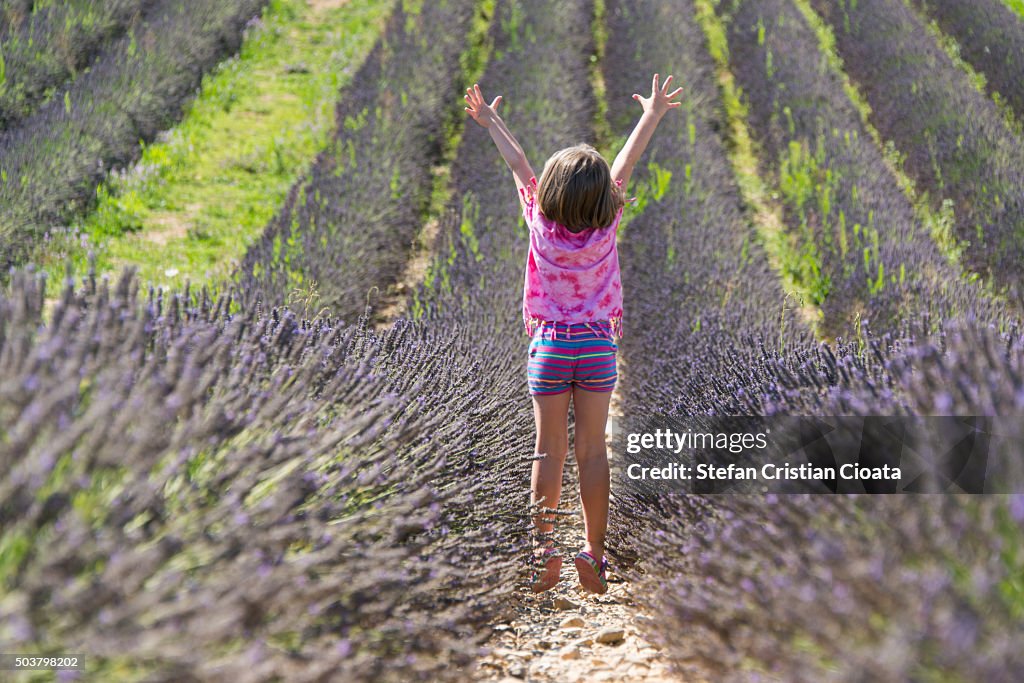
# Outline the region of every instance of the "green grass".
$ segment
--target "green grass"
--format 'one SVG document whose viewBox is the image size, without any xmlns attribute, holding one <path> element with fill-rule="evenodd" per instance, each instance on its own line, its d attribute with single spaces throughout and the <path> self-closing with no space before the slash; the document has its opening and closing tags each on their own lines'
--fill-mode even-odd
<svg viewBox="0 0 1024 683">
<path fill-rule="evenodd" d="M 1024 619 L 1024 531 L 1012 516 L 1009 509 L 1009 497 L 1004 497 L 1005 505 L 1001 507 L 996 517 L 997 521 L 997 528 L 1003 541 L 1003 545 L 1000 555 L 1003 563 L 1007 570 L 1007 576 L 1001 583 L 999 587 L 1000 592 L 1013 618 L 1019 621 Z"/>
<path fill-rule="evenodd" d="M 1004 0 L 1005 4 L 1012 10 L 1016 12 L 1024 20 L 1024 0 Z"/>
<path fill-rule="evenodd" d="M 334 130 L 334 110 L 339 90 L 350 80 L 373 45 L 394 2 L 368 0 L 308 4 L 305 0 L 272 0 L 263 17 L 263 25 L 249 32 L 238 55 L 204 78 L 200 93 L 177 128 L 145 148 L 139 163 L 125 174 L 113 174 L 98 190 L 98 207 L 75 226 L 87 236 L 85 243 L 68 235 L 56 237 L 42 263 L 48 272 L 48 297 L 57 297 L 63 278 L 65 256 L 70 256 L 78 273 L 84 271 L 89 249 L 96 252 L 98 274 L 111 273 L 130 263 L 138 268 L 142 281 L 176 290 L 187 280 L 197 284 L 225 278 L 275 213 L 292 185 L 303 173 Z"/>
<path fill-rule="evenodd" d="M 625 141 L 618 141 L 612 132 L 608 118 L 607 93 L 603 75 L 603 66 L 606 56 L 606 45 L 608 37 L 605 0 L 595 0 L 591 30 L 594 42 L 594 53 L 590 57 L 590 79 L 596 103 L 594 119 L 595 146 L 610 163 Z M 617 141 L 619 146 L 614 146 Z"/>
</svg>

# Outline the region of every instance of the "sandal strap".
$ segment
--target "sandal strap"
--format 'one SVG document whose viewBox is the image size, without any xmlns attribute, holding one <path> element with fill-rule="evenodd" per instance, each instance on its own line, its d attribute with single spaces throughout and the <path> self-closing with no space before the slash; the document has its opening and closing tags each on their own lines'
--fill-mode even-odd
<svg viewBox="0 0 1024 683">
<path fill-rule="evenodd" d="M 556 549 L 552 548 L 548 548 L 544 552 L 542 556 L 544 563 L 543 569 L 533 571 L 530 582 L 532 586 L 540 582 L 552 568 L 547 565 L 554 559 L 560 559 Z"/>
<path fill-rule="evenodd" d="M 608 567 L 607 557 L 603 557 L 599 567 L 596 560 L 591 553 L 585 551 L 581 551 L 576 555 L 577 559 L 583 559 L 587 564 L 594 571 L 597 578 L 604 590 L 607 590 L 608 585 L 606 575 L 606 571 Z"/>
<path fill-rule="evenodd" d="M 580 551 L 577 556 L 588 562 L 601 579 L 603 579 L 608 565 L 607 558 L 603 557 L 599 567 L 595 557 L 592 554 L 586 551 Z"/>
</svg>

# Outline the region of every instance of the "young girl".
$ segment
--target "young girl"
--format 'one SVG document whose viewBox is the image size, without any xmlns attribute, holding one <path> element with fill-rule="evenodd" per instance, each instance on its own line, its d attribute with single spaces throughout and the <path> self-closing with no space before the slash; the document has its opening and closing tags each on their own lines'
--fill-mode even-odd
<svg viewBox="0 0 1024 683">
<path fill-rule="evenodd" d="M 615 234 L 626 202 L 624 192 L 633 169 L 664 114 L 682 103 L 673 100 L 683 89 L 667 92 L 673 76 L 668 76 L 662 88 L 655 73 L 649 98 L 634 94 L 644 113 L 611 167 L 594 148 L 584 143 L 558 151 L 546 162 L 539 183 L 519 144 L 496 112 L 503 97 L 499 96 L 488 106 L 478 84 L 466 90 L 467 113 L 488 131 L 512 172 L 530 235 L 523 303 L 524 322 L 532 340 L 529 347 L 528 378 L 537 428 L 536 452 L 545 456 L 533 462 L 532 501 L 556 510 L 560 498 L 563 466 L 568 450 L 568 411 L 571 399 L 575 408 L 575 453 L 578 464 L 586 543 L 574 560 L 583 588 L 601 594 L 607 590 L 604 544 L 609 502 L 609 470 L 604 439 L 610 398 L 617 379 L 615 337 L 621 337 L 622 295 Z M 549 541 L 537 549 L 544 567 L 531 586 L 536 593 L 554 588 L 563 562 Z M 553 529 L 553 515 L 541 513 L 533 519 L 539 538 L 548 538 Z"/>
</svg>

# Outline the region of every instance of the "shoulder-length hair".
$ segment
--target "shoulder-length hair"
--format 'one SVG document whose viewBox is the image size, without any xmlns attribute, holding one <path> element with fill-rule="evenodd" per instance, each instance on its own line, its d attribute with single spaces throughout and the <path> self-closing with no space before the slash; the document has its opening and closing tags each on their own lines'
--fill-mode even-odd
<svg viewBox="0 0 1024 683">
<path fill-rule="evenodd" d="M 625 203 L 622 189 L 613 184 L 608 163 L 595 148 L 588 144 L 583 143 L 560 150 L 552 155 L 545 164 L 538 186 L 537 199 L 540 210 L 549 219 L 561 224 L 573 232 L 578 232 L 588 228 L 607 228 L 613 223 L 618 211 Z"/>
</svg>

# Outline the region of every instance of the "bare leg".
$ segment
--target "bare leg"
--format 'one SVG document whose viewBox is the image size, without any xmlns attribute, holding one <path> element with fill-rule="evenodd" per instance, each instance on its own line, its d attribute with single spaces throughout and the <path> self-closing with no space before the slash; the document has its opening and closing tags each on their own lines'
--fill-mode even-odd
<svg viewBox="0 0 1024 683">
<path fill-rule="evenodd" d="M 545 458 L 533 462 L 531 488 L 533 502 L 543 499 L 542 507 L 556 509 L 560 500 L 563 466 L 568 450 L 568 411 L 571 393 L 567 391 L 560 394 L 544 396 L 533 396 L 533 401 L 537 435 L 535 453 L 546 454 Z M 552 532 L 554 515 L 537 515 L 534 521 L 539 532 Z"/>
<path fill-rule="evenodd" d="M 611 393 L 589 391 L 573 386 L 573 397 L 575 416 L 575 453 L 579 470 L 580 491 L 586 534 L 585 550 L 591 554 L 599 564 L 603 556 L 609 504 L 609 469 L 606 447 L 606 429 Z"/>
</svg>

